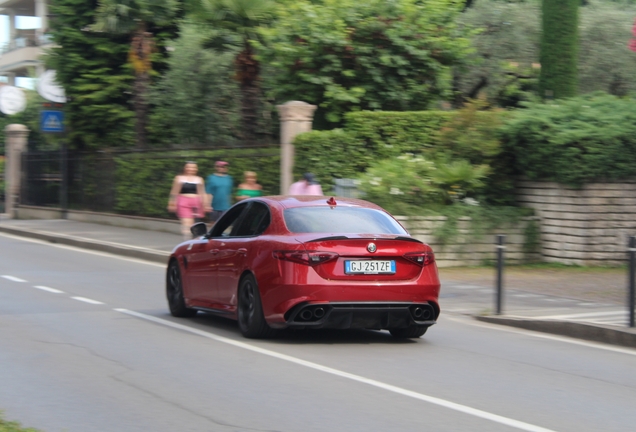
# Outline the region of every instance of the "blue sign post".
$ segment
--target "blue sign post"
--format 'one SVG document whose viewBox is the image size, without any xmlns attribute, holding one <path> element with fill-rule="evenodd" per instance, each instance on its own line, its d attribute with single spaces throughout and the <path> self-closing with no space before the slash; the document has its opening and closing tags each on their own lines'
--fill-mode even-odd
<svg viewBox="0 0 636 432">
<path fill-rule="evenodd" d="M 64 114 L 62 111 L 50 110 L 43 110 L 40 114 L 40 128 L 41 132 L 58 133 L 64 132 Z"/>
</svg>

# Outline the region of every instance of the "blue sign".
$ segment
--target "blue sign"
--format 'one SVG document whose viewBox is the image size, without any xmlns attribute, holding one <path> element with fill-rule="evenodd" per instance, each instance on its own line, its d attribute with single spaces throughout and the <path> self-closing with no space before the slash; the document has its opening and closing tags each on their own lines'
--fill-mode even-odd
<svg viewBox="0 0 636 432">
<path fill-rule="evenodd" d="M 41 132 L 64 132 L 64 114 L 62 111 L 46 110 L 42 110 L 40 117 L 40 128 Z"/>
</svg>

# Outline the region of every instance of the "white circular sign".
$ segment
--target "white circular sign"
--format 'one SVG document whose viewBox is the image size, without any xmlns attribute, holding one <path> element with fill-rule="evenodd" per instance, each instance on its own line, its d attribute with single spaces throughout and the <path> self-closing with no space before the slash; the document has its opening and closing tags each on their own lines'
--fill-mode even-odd
<svg viewBox="0 0 636 432">
<path fill-rule="evenodd" d="M 13 115 L 25 110 L 27 102 L 23 90 L 17 87 L 7 85 L 0 87 L 0 112 L 1 112 L 7 115 Z"/>
<path fill-rule="evenodd" d="M 47 70 L 39 77 L 37 86 L 37 90 L 40 95 L 45 99 L 53 102 L 60 103 L 66 103 L 67 99 L 66 100 L 65 92 L 63 88 L 57 84 L 56 79 L 56 72 L 53 70 Z"/>
</svg>

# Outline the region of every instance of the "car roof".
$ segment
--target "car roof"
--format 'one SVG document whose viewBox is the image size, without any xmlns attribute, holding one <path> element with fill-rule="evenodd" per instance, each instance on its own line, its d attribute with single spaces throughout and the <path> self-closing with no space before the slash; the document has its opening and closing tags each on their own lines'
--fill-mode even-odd
<svg viewBox="0 0 636 432">
<path fill-rule="evenodd" d="M 359 199 L 334 196 L 300 196 L 278 195 L 276 196 L 266 196 L 250 199 L 253 200 L 262 200 L 274 205 L 276 204 L 284 209 L 302 207 L 314 207 L 318 206 L 331 207 L 334 205 L 327 202 L 332 198 L 334 198 L 336 202 L 336 206 L 357 207 L 384 210 L 379 206 L 368 201 Z"/>
</svg>

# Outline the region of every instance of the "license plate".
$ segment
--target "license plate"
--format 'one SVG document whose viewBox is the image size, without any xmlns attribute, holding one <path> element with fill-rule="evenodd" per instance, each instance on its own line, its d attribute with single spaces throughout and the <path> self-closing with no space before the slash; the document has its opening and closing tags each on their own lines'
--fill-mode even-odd
<svg viewBox="0 0 636 432">
<path fill-rule="evenodd" d="M 345 260 L 345 274 L 394 274 L 396 270 L 396 265 L 394 260 Z"/>
</svg>

